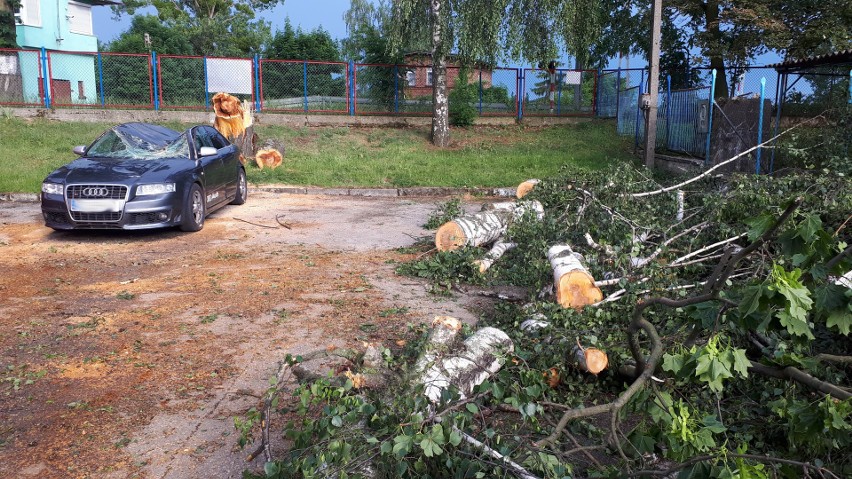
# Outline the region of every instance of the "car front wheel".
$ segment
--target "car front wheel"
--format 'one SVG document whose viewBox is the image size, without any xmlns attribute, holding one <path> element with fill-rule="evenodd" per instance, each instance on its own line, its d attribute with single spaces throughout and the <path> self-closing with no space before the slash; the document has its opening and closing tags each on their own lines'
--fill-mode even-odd
<svg viewBox="0 0 852 479">
<path fill-rule="evenodd" d="M 182 212 L 182 219 L 180 227 L 181 231 L 194 232 L 198 231 L 203 228 L 206 211 L 204 194 L 201 188 L 198 184 L 193 184 L 187 197 Z"/>
<path fill-rule="evenodd" d="M 240 168 L 237 189 L 236 194 L 234 198 L 230 204 L 235 205 L 241 205 L 245 203 L 247 198 L 248 193 L 247 182 L 246 174 L 244 169 Z"/>
</svg>

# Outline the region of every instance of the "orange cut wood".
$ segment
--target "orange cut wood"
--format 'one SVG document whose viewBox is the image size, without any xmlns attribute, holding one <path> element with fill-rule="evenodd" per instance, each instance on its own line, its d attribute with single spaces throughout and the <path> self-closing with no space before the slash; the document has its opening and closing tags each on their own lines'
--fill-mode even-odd
<svg viewBox="0 0 852 479">
<path fill-rule="evenodd" d="M 559 279 L 556 288 L 556 292 L 557 302 L 563 307 L 568 308 L 581 309 L 588 305 L 597 303 L 603 299 L 602 291 L 596 286 L 594 278 L 584 271 L 580 270 L 575 270 L 562 275 Z"/>
<path fill-rule="evenodd" d="M 435 246 L 438 251 L 449 251 L 457 249 L 463 246 L 467 243 L 467 238 L 462 229 L 456 222 L 450 221 L 441 226 L 436 232 L 435 241 Z"/>
<path fill-rule="evenodd" d="M 539 182 L 539 180 L 535 179 L 531 179 L 523 182 L 517 187 L 516 192 L 516 196 L 519 200 L 528 194 L 528 193 L 532 191 Z"/>
</svg>

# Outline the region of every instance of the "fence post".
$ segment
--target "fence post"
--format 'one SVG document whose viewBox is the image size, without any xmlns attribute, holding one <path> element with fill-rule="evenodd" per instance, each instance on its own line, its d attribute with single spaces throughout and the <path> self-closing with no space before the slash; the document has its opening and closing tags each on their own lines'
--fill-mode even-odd
<svg viewBox="0 0 852 479">
<path fill-rule="evenodd" d="M 764 107 L 765 95 L 766 77 L 761 77 L 760 96 L 759 119 L 758 127 L 757 140 L 758 145 L 762 144 L 763 127 Z M 760 175 L 761 169 L 761 152 L 762 148 L 758 146 L 756 154 L 756 174 Z"/>
<path fill-rule="evenodd" d="M 602 69 L 598 68 L 596 73 L 595 82 L 595 104 L 593 110 L 593 116 L 600 116 L 599 113 L 601 93 L 601 86 L 602 82 L 601 79 Z"/>
<path fill-rule="evenodd" d="M 709 165 L 710 159 L 711 139 L 712 131 L 713 108 L 715 101 L 714 97 L 717 74 L 716 69 L 713 69 L 711 74 L 712 78 L 711 83 L 711 87 L 709 95 L 708 122 L 708 130 L 706 140 L 705 157 L 705 161 L 704 163 L 705 167 Z"/>
<path fill-rule="evenodd" d="M 303 72 L 304 94 L 304 112 L 307 113 L 308 111 L 308 84 L 307 65 L 307 61 L 304 61 L 303 66 Z"/>
<path fill-rule="evenodd" d="M 204 86 L 205 102 L 205 110 L 208 110 L 210 102 L 209 97 L 209 82 L 208 67 L 207 58 L 205 55 L 203 58 Z"/>
<path fill-rule="evenodd" d="M 519 68 L 516 72 L 517 82 L 516 81 L 517 89 L 517 120 L 520 122 L 523 118 L 523 99 L 524 81 L 525 71 L 523 68 Z"/>
<path fill-rule="evenodd" d="M 559 76 L 557 72 L 556 78 L 557 84 L 558 82 L 558 87 L 556 115 L 559 116 L 561 108 L 561 100 L 562 86 L 562 82 L 559 81 Z"/>
<path fill-rule="evenodd" d="M 669 147 L 670 137 L 672 108 L 671 107 L 672 100 L 671 83 L 671 77 L 670 73 L 667 77 L 667 85 L 666 108 L 666 137 L 665 142 L 667 150 Z"/>
<path fill-rule="evenodd" d="M 153 91 L 154 109 L 155 111 L 159 110 L 159 91 L 158 84 L 159 86 L 158 73 L 158 62 L 156 52 L 152 50 L 151 54 L 152 70 L 152 77 L 153 83 L 152 87 Z"/>
<path fill-rule="evenodd" d="M 393 69 L 394 85 L 394 113 L 399 113 L 399 84 L 398 65 L 394 65 Z"/>
<path fill-rule="evenodd" d="M 620 64 L 617 71 L 617 75 L 615 87 L 616 103 L 616 118 L 620 117 L 619 116 L 620 102 L 620 89 L 621 71 Z"/>
<path fill-rule="evenodd" d="M 105 106 L 105 94 L 104 90 L 105 88 L 103 76 L 103 69 L 102 56 L 101 52 L 98 52 L 98 72 L 100 88 L 99 91 L 100 93 L 99 98 L 103 109 Z"/>
<path fill-rule="evenodd" d="M 262 86 L 260 80 L 260 62 L 259 55 L 255 53 L 253 61 L 254 73 L 255 89 L 255 111 L 260 113 L 262 106 Z"/>
<path fill-rule="evenodd" d="M 482 116 L 482 105 L 483 97 L 482 76 L 482 71 L 480 67 L 479 74 L 479 83 L 478 87 L 479 91 L 479 115 Z M 493 76 L 493 71 L 492 74 Z"/>
<path fill-rule="evenodd" d="M 639 142 L 639 130 L 641 114 L 641 96 L 644 91 L 644 70 L 642 70 L 641 74 L 639 87 L 637 93 L 636 117 L 635 128 L 635 142 L 634 149 L 638 148 Z"/>
<path fill-rule="evenodd" d="M 356 94 L 355 89 L 356 86 L 355 81 L 355 66 L 354 61 L 350 60 L 349 65 L 349 75 L 348 73 L 350 87 L 348 96 L 349 98 L 349 110 L 350 116 L 355 116 L 355 98 Z"/>
<path fill-rule="evenodd" d="M 42 76 L 43 100 L 45 108 L 49 109 L 51 108 L 50 89 L 50 83 L 47 57 L 47 53 L 46 48 L 42 47 L 41 50 L 41 54 Z"/>
</svg>

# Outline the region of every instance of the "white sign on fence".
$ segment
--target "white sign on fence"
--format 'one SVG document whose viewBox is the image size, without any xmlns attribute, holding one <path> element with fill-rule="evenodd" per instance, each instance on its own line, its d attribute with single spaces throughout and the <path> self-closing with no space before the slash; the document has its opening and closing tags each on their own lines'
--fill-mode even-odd
<svg viewBox="0 0 852 479">
<path fill-rule="evenodd" d="M 9 56 L 0 56 L 0 74 L 5 75 L 18 75 L 18 59 L 17 55 L 11 55 Z"/>
<path fill-rule="evenodd" d="M 252 94 L 252 61 L 247 59 L 232 59 L 208 58 L 207 63 L 208 85 L 208 92 L 225 92 L 235 94 Z"/>
<path fill-rule="evenodd" d="M 566 71 L 564 77 L 564 84 L 571 85 L 580 85 L 582 82 L 582 71 Z"/>
</svg>

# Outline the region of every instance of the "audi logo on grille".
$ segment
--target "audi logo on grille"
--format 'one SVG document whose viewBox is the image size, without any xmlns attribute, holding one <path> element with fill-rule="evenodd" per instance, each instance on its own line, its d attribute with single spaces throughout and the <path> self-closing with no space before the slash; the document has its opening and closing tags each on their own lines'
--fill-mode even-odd
<svg viewBox="0 0 852 479">
<path fill-rule="evenodd" d="M 82 195 L 86 197 L 105 197 L 109 195 L 109 189 L 105 187 L 87 187 L 82 190 Z"/>
</svg>

